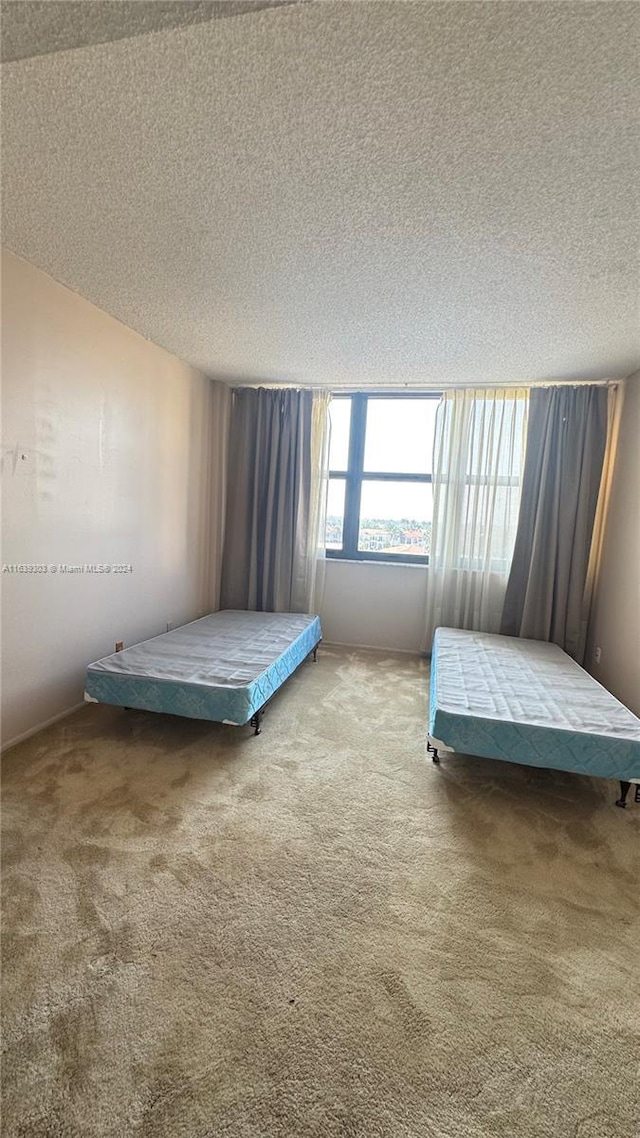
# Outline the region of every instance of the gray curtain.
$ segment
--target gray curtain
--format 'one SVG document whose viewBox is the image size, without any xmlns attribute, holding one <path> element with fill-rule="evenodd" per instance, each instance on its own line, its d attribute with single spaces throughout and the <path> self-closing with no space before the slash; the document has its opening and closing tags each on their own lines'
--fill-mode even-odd
<svg viewBox="0 0 640 1138">
<path fill-rule="evenodd" d="M 314 434 L 314 391 L 293 389 L 235 388 L 233 395 L 230 433 L 226 521 L 221 584 L 221 607 L 227 609 L 247 609 L 259 611 L 309 611 L 313 598 L 314 567 L 317 557 L 317 535 L 313 532 L 314 486 L 319 485 Z"/>
<path fill-rule="evenodd" d="M 501 633 L 557 643 L 580 663 L 584 655 L 585 633 L 583 603 L 592 537 L 607 436 L 607 389 L 602 386 L 559 386 L 531 390 L 521 503 L 513 558 L 505 599 L 501 627 Z"/>
</svg>

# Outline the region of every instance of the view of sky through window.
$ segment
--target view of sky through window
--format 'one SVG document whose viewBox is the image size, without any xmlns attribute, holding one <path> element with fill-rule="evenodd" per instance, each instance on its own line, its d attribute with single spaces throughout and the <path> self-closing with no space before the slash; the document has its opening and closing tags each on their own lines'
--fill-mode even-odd
<svg viewBox="0 0 640 1138">
<path fill-rule="evenodd" d="M 329 468 L 335 471 L 346 471 L 348 466 L 351 413 L 352 399 L 344 398 L 333 400 L 330 405 L 330 445 Z"/>
<path fill-rule="evenodd" d="M 433 437 L 437 400 L 387 399 L 373 399 L 368 402 L 364 462 L 364 472 L 427 474 L 431 472 Z"/>
<path fill-rule="evenodd" d="M 336 549 L 342 548 L 343 540 L 343 527 L 345 496 L 345 479 L 330 479 L 328 491 L 327 502 L 326 547 Z"/>
<path fill-rule="evenodd" d="M 374 478 L 376 474 L 425 476 L 431 474 L 433 445 L 437 399 L 370 397 L 367 401 L 363 459 L 362 463 L 358 518 L 351 522 L 351 533 L 357 524 L 357 551 L 352 548 L 352 555 L 391 555 L 402 558 L 427 557 L 430 551 L 433 500 L 431 483 L 424 481 L 406 481 Z M 331 404 L 331 430 L 330 469 L 336 474 L 348 471 L 353 399 L 337 397 Z M 345 507 L 347 503 L 347 481 L 343 478 L 331 477 L 327 502 L 326 545 L 329 550 L 342 551 L 345 538 Z M 350 511 L 354 514 L 353 498 L 358 496 L 352 491 Z"/>
<path fill-rule="evenodd" d="M 410 556 L 427 556 L 430 549 L 432 510 L 432 486 L 426 483 L 386 482 L 364 481 L 362 487 L 358 548 L 362 552 L 384 552 Z"/>
</svg>

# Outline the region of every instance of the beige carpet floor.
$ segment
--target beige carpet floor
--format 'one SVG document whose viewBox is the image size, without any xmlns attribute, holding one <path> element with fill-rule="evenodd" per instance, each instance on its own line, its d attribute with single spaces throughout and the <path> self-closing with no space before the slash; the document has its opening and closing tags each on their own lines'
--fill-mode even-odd
<svg viewBox="0 0 640 1138">
<path fill-rule="evenodd" d="M 640 981 L 640 807 L 614 808 L 615 785 L 456 755 L 437 768 L 424 755 L 427 667 L 416 658 L 324 648 L 316 665 L 307 662 L 274 700 L 259 738 L 242 729 L 90 706 L 9 752 L 4 768 L 4 1137 L 9 1138 L 386 1138 L 638 1138 L 638 1085 Z"/>
</svg>

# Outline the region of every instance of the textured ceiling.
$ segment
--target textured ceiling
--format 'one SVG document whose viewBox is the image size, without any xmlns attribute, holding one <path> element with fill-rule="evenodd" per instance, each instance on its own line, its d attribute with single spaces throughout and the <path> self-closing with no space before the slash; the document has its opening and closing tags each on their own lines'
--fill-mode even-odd
<svg viewBox="0 0 640 1138">
<path fill-rule="evenodd" d="M 638 263 L 640 160 L 638 137 L 640 7 L 634 3 L 323 3 L 259 11 L 239 19 L 216 20 L 6 64 L 3 68 L 4 241 L 11 248 L 155 341 L 211 373 L 231 378 L 357 386 L 517 381 L 626 375 L 640 365 Z"/>
<path fill-rule="evenodd" d="M 116 40 L 180 25 L 245 14 L 262 8 L 278 6 L 293 0 L 3 0 L 0 5 L 2 20 L 1 61 L 11 61 L 92 44 Z"/>
</svg>

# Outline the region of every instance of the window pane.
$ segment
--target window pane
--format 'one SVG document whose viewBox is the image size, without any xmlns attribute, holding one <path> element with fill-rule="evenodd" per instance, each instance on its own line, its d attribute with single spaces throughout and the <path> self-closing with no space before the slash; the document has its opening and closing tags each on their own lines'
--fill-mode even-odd
<svg viewBox="0 0 640 1138">
<path fill-rule="evenodd" d="M 362 552 L 392 553 L 407 556 L 424 556 L 430 553 L 432 509 L 432 486 L 428 483 L 412 483 L 364 481 L 362 487 L 358 549 Z"/>
<path fill-rule="evenodd" d="M 397 399 L 369 398 L 367 406 L 367 418 L 364 463 L 364 471 L 387 473 L 431 473 L 435 417 L 439 399 Z"/>
<path fill-rule="evenodd" d="M 330 404 L 330 441 L 329 470 L 346 471 L 348 467 L 350 429 L 352 400 L 348 398 L 334 398 Z"/>
<path fill-rule="evenodd" d="M 520 500 L 520 485 L 497 485 L 493 483 L 465 486 L 460 501 L 462 527 L 456 559 L 456 567 L 461 569 L 482 570 L 489 568 L 495 572 L 507 574 L 512 559 L 518 521 Z"/>
<path fill-rule="evenodd" d="M 344 505 L 345 501 L 345 479 L 336 479 L 330 478 L 328 486 L 326 523 L 325 532 L 325 543 L 327 549 L 341 549 L 343 544 Z"/>
<path fill-rule="evenodd" d="M 492 480 L 509 479 L 518 481 L 521 471 L 521 464 L 526 445 L 526 400 L 517 398 L 507 397 L 500 399 L 474 399 L 469 434 L 472 444 L 467 460 L 468 473 L 471 479 L 490 475 Z"/>
</svg>

